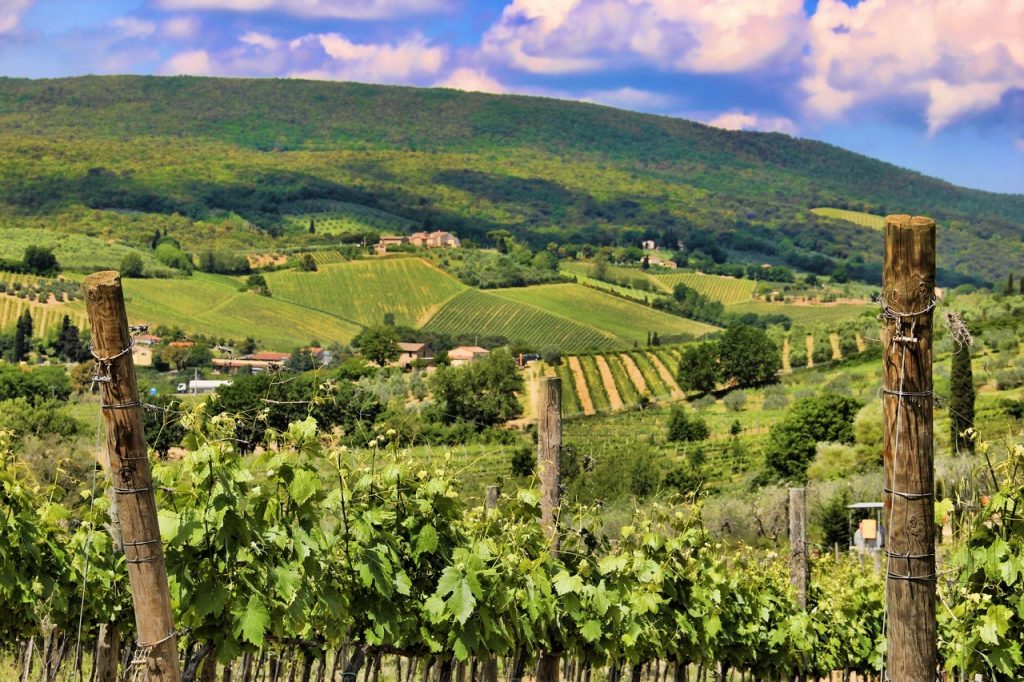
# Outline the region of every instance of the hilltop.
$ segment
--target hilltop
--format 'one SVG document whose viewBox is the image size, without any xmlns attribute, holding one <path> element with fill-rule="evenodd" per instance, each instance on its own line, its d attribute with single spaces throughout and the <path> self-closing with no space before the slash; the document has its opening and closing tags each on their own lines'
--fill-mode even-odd
<svg viewBox="0 0 1024 682">
<path fill-rule="evenodd" d="M 167 229 L 187 248 L 267 249 L 310 241 L 301 228 L 312 204 L 330 202 L 358 229 L 437 227 L 485 244 L 487 232 L 500 228 L 539 248 L 548 243 L 633 243 L 642 238 L 680 239 L 691 249 L 716 251 L 731 261 L 783 263 L 800 270 L 877 282 L 882 248 L 876 230 L 808 209 L 816 207 L 929 214 L 940 221 L 940 284 L 999 282 L 1021 262 L 1024 197 L 968 190 L 831 146 L 778 134 L 725 131 L 685 120 L 627 112 L 602 106 L 544 98 L 332 82 L 116 76 L 42 80 L 0 79 L 0 158 L 0 226 L 75 232 L 143 245 L 155 226 Z"/>
</svg>

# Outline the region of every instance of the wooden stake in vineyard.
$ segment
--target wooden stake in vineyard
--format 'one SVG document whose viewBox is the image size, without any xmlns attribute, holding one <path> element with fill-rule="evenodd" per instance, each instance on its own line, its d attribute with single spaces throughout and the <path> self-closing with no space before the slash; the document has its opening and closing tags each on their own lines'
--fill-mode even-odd
<svg viewBox="0 0 1024 682">
<path fill-rule="evenodd" d="M 888 652 L 884 678 L 901 682 L 930 682 L 936 679 L 937 653 L 933 446 L 932 322 L 935 303 L 935 222 L 929 218 L 894 215 L 886 217 L 883 281 L 883 384 L 885 503 L 887 568 L 886 593 Z"/>
<path fill-rule="evenodd" d="M 561 380 L 556 377 L 548 377 L 544 379 L 543 394 L 543 403 L 538 426 L 538 444 L 537 467 L 540 479 L 541 507 L 541 523 L 548 536 L 553 556 L 557 556 L 559 547 L 557 515 L 560 499 L 560 454 L 562 443 L 561 397 L 562 391 Z M 559 678 L 559 657 L 551 652 L 543 652 L 538 663 L 537 682 L 557 682 Z"/>
<path fill-rule="evenodd" d="M 806 610 L 809 578 L 806 532 L 806 505 L 804 488 L 789 488 L 789 530 L 790 552 L 791 583 L 796 591 L 797 601 L 801 609 Z"/>
<path fill-rule="evenodd" d="M 146 658 L 138 664 L 145 665 L 144 678 L 157 682 L 180 682 L 179 661 L 166 570 L 159 531 L 156 504 L 142 421 L 141 407 L 131 351 L 132 340 L 125 310 L 120 274 L 116 272 L 100 272 L 86 277 L 83 284 L 92 336 L 95 357 L 112 483 L 117 498 L 120 526 L 133 600 L 140 652 Z"/>
</svg>

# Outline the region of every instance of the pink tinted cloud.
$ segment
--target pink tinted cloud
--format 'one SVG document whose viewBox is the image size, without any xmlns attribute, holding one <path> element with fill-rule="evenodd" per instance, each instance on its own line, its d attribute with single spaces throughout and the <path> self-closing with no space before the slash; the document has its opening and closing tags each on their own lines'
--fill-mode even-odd
<svg viewBox="0 0 1024 682">
<path fill-rule="evenodd" d="M 501 18 L 487 30 L 482 40 L 482 53 L 517 69 L 537 73 L 565 73 L 641 65 L 672 71 L 699 73 L 730 73 L 761 69 L 799 54 L 805 22 L 801 0 L 762 0 L 758 2 L 739 3 L 732 0 L 513 0 L 503 11 Z"/>
<path fill-rule="evenodd" d="M 751 130 L 767 132 L 778 132 L 792 135 L 797 133 L 797 126 L 791 119 L 784 117 L 763 116 L 756 114 L 735 110 L 720 114 L 707 121 L 708 125 L 728 130 Z"/>
<path fill-rule="evenodd" d="M 376 19 L 441 11 L 449 7 L 448 0 L 157 0 L 157 6 L 169 10 L 224 10 L 242 12 L 256 12 L 277 11 L 297 16 L 345 19 Z"/>
<path fill-rule="evenodd" d="M 33 4 L 35 0 L 2 0 L 0 3 L 0 34 L 9 33 L 17 28 L 23 15 Z"/>
<path fill-rule="evenodd" d="M 930 132 L 937 132 L 965 115 L 994 107 L 1010 90 L 1024 88 L 1024 3 L 1017 0 L 986 2 L 965 2 L 958 0 L 874 0 L 851 7 L 840 0 L 821 0 L 810 22 L 807 74 L 801 82 L 809 112 L 820 117 L 837 117 L 860 104 L 886 99 L 916 99 L 924 102 L 924 116 Z"/>
</svg>

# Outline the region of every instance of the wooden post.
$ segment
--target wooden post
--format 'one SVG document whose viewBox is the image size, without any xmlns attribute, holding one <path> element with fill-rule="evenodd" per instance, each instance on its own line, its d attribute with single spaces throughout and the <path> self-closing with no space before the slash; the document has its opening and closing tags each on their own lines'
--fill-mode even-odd
<svg viewBox="0 0 1024 682">
<path fill-rule="evenodd" d="M 888 679 L 912 682 L 935 680 L 937 663 L 933 445 L 932 325 L 935 281 L 935 222 L 929 218 L 892 215 L 885 220 L 885 252 L 883 274 L 883 394 L 885 493 L 885 545 L 887 557 L 886 595 L 888 615 Z"/>
<path fill-rule="evenodd" d="M 800 608 L 806 610 L 809 577 L 806 532 L 806 505 L 804 488 L 789 488 L 789 530 L 791 582 L 795 590 Z"/>
<path fill-rule="evenodd" d="M 490 485 L 486 487 L 485 498 L 485 510 L 492 510 L 497 508 L 497 505 L 499 493 L 499 488 L 495 485 Z"/>
<path fill-rule="evenodd" d="M 557 514 L 560 501 L 560 452 L 562 444 L 561 394 L 562 388 L 560 379 L 555 377 L 546 377 L 543 383 L 543 400 L 538 427 L 538 444 L 537 469 L 540 478 L 541 506 L 541 522 L 549 539 L 552 556 L 557 557 L 559 546 Z M 559 656 L 546 650 L 541 654 L 537 668 L 537 682 L 559 682 Z"/>
<path fill-rule="evenodd" d="M 131 351 L 131 338 L 125 310 L 120 275 L 115 272 L 100 272 L 86 277 L 83 284 L 97 365 L 110 471 L 114 491 L 118 497 L 118 516 L 132 593 L 140 650 L 149 649 L 145 664 L 145 677 L 154 682 L 180 682 L 180 668 L 167 577 L 159 530 L 156 505 L 142 419 L 141 407 Z"/>
</svg>

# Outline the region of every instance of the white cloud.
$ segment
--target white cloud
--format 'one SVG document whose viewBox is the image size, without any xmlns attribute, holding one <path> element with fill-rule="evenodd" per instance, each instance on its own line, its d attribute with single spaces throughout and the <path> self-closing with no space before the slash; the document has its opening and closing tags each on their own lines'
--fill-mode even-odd
<svg viewBox="0 0 1024 682">
<path fill-rule="evenodd" d="M 198 50 L 182 52 L 177 54 L 167 61 L 160 72 L 165 75 L 212 75 L 214 71 L 214 66 L 210 56 L 206 50 Z"/>
<path fill-rule="evenodd" d="M 1024 87 L 1024 2 L 1013 0 L 990 2 L 964 2 L 957 0 L 875 0 L 850 7 L 840 0 L 820 0 L 816 14 L 810 19 L 808 73 L 801 82 L 809 111 L 822 117 L 836 117 L 857 106 L 871 101 L 916 99 L 925 103 L 924 114 L 932 134 L 963 116 L 995 106 L 1007 92 Z"/>
<path fill-rule="evenodd" d="M 778 132 L 792 135 L 797 133 L 797 126 L 791 119 L 784 117 L 768 117 L 736 110 L 722 113 L 707 121 L 708 125 L 728 130 L 753 130 L 767 132 Z"/>
<path fill-rule="evenodd" d="M 490 76 L 486 72 L 466 67 L 455 69 L 447 78 L 435 83 L 436 87 L 443 87 L 472 92 L 481 92 L 499 94 L 507 92 L 506 87 Z"/>
<path fill-rule="evenodd" d="M 114 28 L 117 33 L 126 38 L 144 38 L 153 34 L 156 30 L 156 25 L 152 22 L 132 17 L 119 17 L 110 22 L 111 27 Z"/>
<path fill-rule="evenodd" d="M 371 82 L 427 84 L 434 81 L 443 70 L 448 58 L 448 47 L 431 45 L 420 33 L 392 43 L 356 43 L 337 33 L 308 34 L 289 41 L 282 40 L 267 34 L 251 31 L 239 36 L 237 43 L 212 51 L 198 50 L 177 54 L 163 68 L 164 73 L 191 73 L 227 76 L 282 76 L 322 80 L 347 80 Z"/>
<path fill-rule="evenodd" d="M 449 6 L 448 0 L 158 0 L 157 5 L 163 9 L 174 10 L 223 10 L 245 12 L 277 11 L 297 16 L 348 19 L 375 19 L 433 12 L 444 10 Z"/>
<path fill-rule="evenodd" d="M 31 6 L 35 0 L 0 0 L 0 35 L 10 32 L 17 28 L 20 22 L 22 16 Z"/>
<path fill-rule="evenodd" d="M 482 41 L 482 53 L 510 66 L 533 73 L 566 73 L 640 65 L 653 66 L 661 70 L 700 73 L 733 73 L 765 68 L 800 53 L 805 19 L 801 0 L 764 0 L 739 4 L 733 0 L 513 0 L 503 11 L 501 18 L 487 30 Z"/>
<path fill-rule="evenodd" d="M 160 31 L 163 36 L 175 40 L 189 40 L 197 35 L 201 26 L 199 19 L 193 16 L 186 15 L 169 18 L 163 21 L 160 27 Z"/>
</svg>

